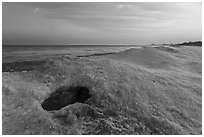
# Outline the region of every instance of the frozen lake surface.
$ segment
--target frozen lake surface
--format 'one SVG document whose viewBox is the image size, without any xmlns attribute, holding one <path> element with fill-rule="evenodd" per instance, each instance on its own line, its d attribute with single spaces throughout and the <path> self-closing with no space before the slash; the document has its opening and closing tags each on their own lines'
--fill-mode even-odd
<svg viewBox="0 0 204 137">
<path fill-rule="evenodd" d="M 39 46 L 33 45 L 9 45 L 10 46 L 7 45 L 3 46 L 2 58 L 3 62 L 3 63 L 10 62 L 15 62 L 26 61 L 37 60 L 51 57 L 56 56 L 63 55 L 67 55 L 71 57 L 73 56 L 86 55 L 101 53 L 107 53 L 118 52 L 126 50 L 130 48 L 142 48 L 139 46 L 103 46 L 105 45 L 97 46 L 99 45 L 95 46 L 80 45 L 74 46 L 58 45 L 43 45 Z"/>
</svg>

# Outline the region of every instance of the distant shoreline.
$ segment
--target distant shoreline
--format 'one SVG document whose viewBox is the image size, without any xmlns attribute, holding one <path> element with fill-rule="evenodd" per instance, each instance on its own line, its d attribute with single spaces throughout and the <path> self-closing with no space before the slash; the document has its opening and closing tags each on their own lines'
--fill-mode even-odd
<svg viewBox="0 0 204 137">
<path fill-rule="evenodd" d="M 154 46 L 159 45 L 164 46 L 168 45 L 169 46 L 202 46 L 202 41 L 196 41 L 192 42 L 190 41 L 188 42 L 184 42 L 172 44 L 162 43 L 164 44 L 141 44 L 143 45 L 139 44 L 78 44 L 62 45 L 34 45 L 36 44 L 28 45 L 24 45 L 26 44 L 20 45 L 12 45 L 10 44 L 6 45 L 2 45 L 2 47 L 34 47 L 32 46 L 39 47 L 73 47 L 77 48 L 77 47 L 81 48 L 86 47 L 104 47 L 102 46 L 107 47 L 135 47 L 133 46 L 137 47 L 140 46 L 138 47 L 150 46 Z"/>
<path fill-rule="evenodd" d="M 107 47 L 122 47 L 137 46 L 135 47 L 140 46 L 147 46 L 145 45 L 1 45 L 4 47 L 34 47 L 32 46 L 41 47 L 60 47 L 58 46 L 63 47 L 104 47 L 102 46 Z"/>
</svg>

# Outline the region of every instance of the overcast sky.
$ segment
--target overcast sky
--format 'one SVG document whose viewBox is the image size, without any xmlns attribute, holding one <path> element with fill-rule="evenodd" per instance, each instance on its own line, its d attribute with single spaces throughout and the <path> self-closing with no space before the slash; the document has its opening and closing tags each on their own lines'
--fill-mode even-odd
<svg viewBox="0 0 204 137">
<path fill-rule="evenodd" d="M 175 43 L 185 41 L 193 41 L 202 39 L 202 8 L 201 3 L 86 3 L 36 3 L 5 3 L 4 1 L 2 8 L 3 12 L 2 14 L 3 44 L 138 44 L 161 43 Z"/>
</svg>

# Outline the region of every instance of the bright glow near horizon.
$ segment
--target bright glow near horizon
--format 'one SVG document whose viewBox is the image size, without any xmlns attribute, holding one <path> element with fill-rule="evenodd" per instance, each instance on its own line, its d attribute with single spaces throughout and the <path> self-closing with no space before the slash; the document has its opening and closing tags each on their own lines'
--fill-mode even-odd
<svg viewBox="0 0 204 137">
<path fill-rule="evenodd" d="M 2 16 L 3 44 L 138 44 L 161 43 L 174 43 L 186 41 L 194 41 L 202 39 L 202 7 L 201 3 L 137 3 L 139 2 L 131 3 L 88 3 L 90 2 L 82 3 L 25 3 L 6 3 L 4 2 L 2 6 Z"/>
</svg>

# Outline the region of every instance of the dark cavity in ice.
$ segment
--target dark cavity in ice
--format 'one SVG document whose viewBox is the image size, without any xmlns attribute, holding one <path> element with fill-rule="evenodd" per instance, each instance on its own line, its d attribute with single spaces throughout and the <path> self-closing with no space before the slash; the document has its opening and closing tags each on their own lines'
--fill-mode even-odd
<svg viewBox="0 0 204 137">
<path fill-rule="evenodd" d="M 54 110 L 58 110 L 68 105 L 76 103 L 76 102 L 83 103 L 89 98 L 92 96 L 89 93 L 89 89 L 87 87 L 81 86 L 77 86 L 79 87 L 61 87 L 57 89 L 56 90 L 55 92 L 51 93 L 49 97 L 43 101 L 41 105 L 43 109 L 49 111 Z"/>
</svg>

